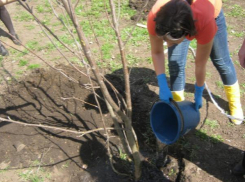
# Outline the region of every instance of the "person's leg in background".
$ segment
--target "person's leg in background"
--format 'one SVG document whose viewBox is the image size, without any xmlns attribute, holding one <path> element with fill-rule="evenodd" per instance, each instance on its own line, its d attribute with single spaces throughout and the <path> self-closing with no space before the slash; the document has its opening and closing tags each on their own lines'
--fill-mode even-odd
<svg viewBox="0 0 245 182">
<path fill-rule="evenodd" d="M 236 118 L 243 119 L 243 111 L 241 106 L 240 97 L 240 91 L 238 82 L 234 65 L 230 57 L 228 45 L 226 25 L 225 17 L 224 16 L 223 11 L 222 9 L 219 15 L 216 20 L 216 23 L 218 27 L 218 30 L 214 38 L 214 41 L 210 57 L 214 65 L 218 71 L 221 77 L 229 104 L 230 114 Z M 238 125 L 242 123 L 242 121 L 234 119 L 231 119 L 233 123 Z"/>
<path fill-rule="evenodd" d="M 1 6 L 0 9 L 0 18 L 1 20 L 7 28 L 9 32 L 13 37 L 11 37 L 12 41 L 17 45 L 21 45 L 20 44 L 16 39 L 18 39 L 19 41 L 19 39 L 15 31 L 11 18 L 6 8 L 4 7 L 6 6 Z"/>
<path fill-rule="evenodd" d="M 172 46 L 168 48 L 168 63 L 170 78 L 170 87 L 173 97 L 173 99 L 177 102 L 183 101 L 186 98 L 184 98 L 185 78 L 185 71 L 186 59 L 188 51 L 190 41 L 186 39 L 180 43 L 180 44 Z"/>
</svg>

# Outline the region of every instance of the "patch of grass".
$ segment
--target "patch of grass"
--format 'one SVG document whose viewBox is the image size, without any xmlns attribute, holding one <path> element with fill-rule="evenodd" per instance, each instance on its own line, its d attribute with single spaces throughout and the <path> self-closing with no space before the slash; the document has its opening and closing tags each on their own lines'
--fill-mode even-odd
<svg viewBox="0 0 245 182">
<path fill-rule="evenodd" d="M 46 17 L 42 18 L 42 23 L 47 26 L 51 24 L 50 20 L 50 16 L 44 16 Z"/>
<path fill-rule="evenodd" d="M 194 93 L 186 92 L 184 92 L 184 96 L 190 98 L 194 96 Z"/>
<path fill-rule="evenodd" d="M 219 125 L 217 121 L 216 120 L 212 120 L 206 119 L 205 122 L 206 125 L 210 126 L 211 129 L 217 128 Z"/>
<path fill-rule="evenodd" d="M 32 41 L 28 41 L 26 44 L 26 47 L 32 50 L 35 50 L 37 48 L 38 44 L 38 42 L 34 40 L 30 40 Z"/>
<path fill-rule="evenodd" d="M 207 78 L 211 78 L 212 74 L 210 72 L 206 72 L 206 76 Z"/>
<path fill-rule="evenodd" d="M 67 35 L 64 35 L 60 37 L 60 40 L 64 43 L 68 45 L 74 44 L 74 39 Z"/>
<path fill-rule="evenodd" d="M 37 174 L 35 174 L 33 170 L 28 170 L 28 171 L 20 173 L 19 174 L 19 175 L 22 179 L 26 181 L 37 182 L 43 182 L 44 180 L 45 179 L 41 176 Z"/>
<path fill-rule="evenodd" d="M 35 26 L 33 25 L 25 25 L 23 26 L 27 28 L 27 30 L 31 30 L 35 29 Z"/>
<path fill-rule="evenodd" d="M 240 93 L 241 95 L 245 94 L 245 83 L 241 83 L 240 86 Z"/>
<path fill-rule="evenodd" d="M 40 13 L 44 13 L 45 11 L 45 9 L 43 5 L 38 5 L 36 8 L 37 12 Z"/>
<path fill-rule="evenodd" d="M 15 73 L 18 75 L 21 75 L 25 72 L 23 70 L 19 70 Z"/>
<path fill-rule="evenodd" d="M 130 9 L 128 2 L 130 1 L 122 1 L 120 5 L 120 10 L 122 19 L 123 17 L 129 19 L 131 18 L 129 17 L 131 17 L 137 12 L 131 8 Z"/>
<path fill-rule="evenodd" d="M 111 72 L 112 71 L 113 72 L 117 70 L 122 68 L 122 66 L 121 62 L 118 62 L 114 60 L 109 62 Z"/>
<path fill-rule="evenodd" d="M 239 32 L 235 31 L 231 31 L 231 34 L 235 36 L 236 37 L 241 38 L 239 37 L 244 37 L 245 33 L 243 31 Z"/>
<path fill-rule="evenodd" d="M 111 53 L 114 47 L 112 43 L 110 42 L 106 42 L 108 43 L 104 43 L 101 47 L 101 49 L 103 56 L 103 58 L 104 60 L 111 59 L 111 55 L 112 57 Z"/>
<path fill-rule="evenodd" d="M 25 11 L 21 11 L 17 14 L 18 15 L 13 18 L 18 21 L 25 22 L 33 21 L 35 19 L 31 16 L 33 15 L 31 15 L 27 12 Z"/>
<path fill-rule="evenodd" d="M 129 66 L 133 66 L 137 65 L 140 61 L 141 60 L 137 57 L 133 55 L 129 54 L 126 56 L 126 60 L 128 61 Z"/>
<path fill-rule="evenodd" d="M 153 61 L 151 57 L 147 57 L 149 58 L 146 58 L 147 63 L 152 64 L 153 64 Z"/>
<path fill-rule="evenodd" d="M 43 169 L 44 168 L 40 167 L 41 163 L 40 162 L 39 160 L 34 160 L 36 161 L 32 161 L 31 166 L 39 166 L 38 168 L 35 168 L 29 167 L 28 170 L 24 171 L 19 173 L 19 175 L 22 179 L 23 181 L 36 182 L 43 182 L 46 180 L 44 179 L 49 179 L 51 178 L 51 174 Z"/>
<path fill-rule="evenodd" d="M 189 46 L 190 46 L 194 49 L 198 48 L 197 47 L 197 41 L 195 40 L 193 40 L 191 41 Z"/>
<path fill-rule="evenodd" d="M 232 9 L 229 13 L 228 11 L 228 15 L 232 16 L 233 17 L 245 17 L 245 10 L 239 5 L 235 4 L 232 8 Z"/>
<path fill-rule="evenodd" d="M 133 29 L 133 27 L 127 27 L 122 30 L 122 40 L 125 41 L 129 38 L 128 37 L 130 34 L 133 35 L 131 37 L 128 41 L 128 44 L 136 46 L 138 46 L 142 44 L 142 42 L 146 42 L 148 39 L 148 34 L 147 29 L 139 28 L 141 27 L 136 27 L 133 32 L 132 31 Z M 132 34 L 131 33 L 132 32 L 133 33 Z"/>
<path fill-rule="evenodd" d="M 10 48 L 9 51 L 11 54 L 12 55 L 14 55 L 18 57 L 22 57 L 30 52 L 26 49 L 22 51 L 19 51 L 15 49 Z"/>
<path fill-rule="evenodd" d="M 84 20 L 80 22 L 80 24 L 86 36 L 92 35 L 93 34 L 93 30 L 92 32 L 90 24 L 88 20 Z"/>
<path fill-rule="evenodd" d="M 27 69 L 33 70 L 34 69 L 40 68 L 40 64 L 30 64 Z"/>
<path fill-rule="evenodd" d="M 219 143 L 224 141 L 224 140 L 221 135 L 217 134 L 213 134 L 215 135 L 211 135 L 211 142 L 214 143 Z"/>
<path fill-rule="evenodd" d="M 176 171 L 172 168 L 171 168 L 168 174 L 168 176 L 170 176 L 175 175 Z"/>
<path fill-rule="evenodd" d="M 122 152 L 122 151 L 119 147 L 119 153 L 120 159 L 125 160 L 127 160 L 127 154 Z"/>
<path fill-rule="evenodd" d="M 18 65 L 22 67 L 27 65 L 28 63 L 28 61 L 23 59 L 20 60 Z"/>
<path fill-rule="evenodd" d="M 203 129 L 199 129 L 201 130 L 197 130 L 195 133 L 196 136 L 202 140 L 203 140 L 207 141 L 209 137 L 207 134 L 207 130 Z"/>
<path fill-rule="evenodd" d="M 5 167 L 4 169 L 0 170 L 0 174 L 4 173 L 5 172 L 9 169 L 10 166 Z"/>
<path fill-rule="evenodd" d="M 223 89 L 224 85 L 223 87 L 223 82 L 221 81 L 216 81 L 215 83 L 218 88 Z"/>
<path fill-rule="evenodd" d="M 236 125 L 231 122 L 229 122 L 228 125 L 230 127 L 234 127 Z"/>
</svg>

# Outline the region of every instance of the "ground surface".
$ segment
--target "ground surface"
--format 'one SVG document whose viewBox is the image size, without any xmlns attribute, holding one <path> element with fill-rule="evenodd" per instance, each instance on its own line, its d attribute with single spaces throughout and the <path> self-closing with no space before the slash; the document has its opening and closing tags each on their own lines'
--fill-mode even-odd
<svg viewBox="0 0 245 182">
<path fill-rule="evenodd" d="M 138 66 L 132 67 L 130 76 L 133 107 L 133 124 L 138 137 L 143 159 L 143 173 L 141 181 L 151 182 L 160 181 L 189 181 L 193 182 L 202 181 L 219 182 L 217 181 L 234 182 L 244 181 L 244 178 L 231 175 L 230 171 L 241 158 L 245 147 L 245 125 L 237 126 L 232 125 L 226 117 L 222 115 L 210 100 L 206 91 L 203 97 L 203 107 L 201 111 L 201 120 L 197 128 L 178 141 L 164 150 L 167 154 L 166 162 L 157 160 L 156 153 L 156 142 L 149 123 L 149 111 L 158 97 L 158 89 L 154 71 L 151 64 L 144 62 Z M 44 128 L 31 127 L 0 121 L 0 182 L 25 181 L 89 182 L 132 181 L 132 177 L 119 176 L 112 171 L 106 150 L 106 138 L 103 132 L 96 132 L 82 136 L 66 132 Z M 55 54 L 49 54 L 47 59 L 58 68 L 63 70 L 70 76 L 79 80 L 79 85 L 65 78 L 33 56 L 28 56 L 32 63 L 43 65 L 39 68 L 22 71 L 23 67 L 18 66 L 20 57 L 11 56 L 15 53 L 10 47 L 6 46 L 12 51 L 10 57 L 1 59 L 2 65 L 0 69 L 1 78 L 0 103 L 0 117 L 13 119 L 26 123 L 43 124 L 81 131 L 93 129 L 102 127 L 100 116 L 97 109 L 81 101 L 94 103 L 93 94 L 81 85 L 90 82 L 79 73 L 75 71 Z M 244 16 L 231 16 L 230 14 L 234 8 L 241 7 L 245 9 L 245 0 L 236 0 L 236 6 L 230 1 L 224 1 L 224 10 L 227 16 L 230 49 L 241 87 L 241 98 L 244 112 L 245 100 L 245 72 L 238 64 L 237 52 L 244 36 Z M 208 72 L 206 81 L 218 104 L 228 112 L 228 104 L 218 75 L 211 62 L 208 62 L 207 68 Z M 133 170 L 132 164 L 125 159 L 118 136 L 111 131 L 112 138 L 110 140 L 113 153 L 115 166 L 120 172 L 129 173 Z M 31 28 L 29 24 L 18 19 L 13 18 L 14 25 L 23 43 L 34 39 L 41 43 L 47 41 L 39 33 L 38 24 Z M 190 53 L 186 70 L 187 75 L 186 86 L 186 99 L 193 102 L 194 80 L 194 62 Z M 113 72 L 109 72 L 105 69 L 106 76 L 122 94 L 123 90 L 122 70 L 117 70 Z M 13 44 L 2 30 L 0 39 L 13 47 L 23 51 L 24 49 Z M 103 114 L 106 119 L 107 128 L 114 125 L 102 101 Z M 12 3 L 8 8 L 14 18 L 19 12 L 21 7 Z M 150 52 L 143 44 L 135 54 L 150 57 Z M 130 4 L 132 8 L 139 9 L 145 1 L 138 1 L 138 4 Z M 39 56 L 43 57 L 47 55 L 47 50 L 39 50 Z M 143 12 L 147 13 L 154 1 L 150 2 Z M 23 71 L 20 77 L 15 76 L 17 72 Z M 65 100 L 61 98 L 71 98 Z"/>
</svg>

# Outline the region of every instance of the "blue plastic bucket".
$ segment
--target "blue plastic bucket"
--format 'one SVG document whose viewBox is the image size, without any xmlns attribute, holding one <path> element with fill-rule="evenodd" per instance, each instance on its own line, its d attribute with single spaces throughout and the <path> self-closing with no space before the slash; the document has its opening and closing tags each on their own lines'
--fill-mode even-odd
<svg viewBox="0 0 245 182">
<path fill-rule="evenodd" d="M 152 109 L 150 113 L 150 120 L 152 129 L 156 137 L 163 143 L 168 145 L 171 144 L 175 143 L 179 138 L 180 137 L 186 134 L 197 126 L 200 120 L 200 115 L 199 111 L 196 111 L 194 103 L 187 101 L 178 102 L 171 101 L 169 104 L 165 102 L 161 101 L 159 101 L 153 105 Z"/>
</svg>

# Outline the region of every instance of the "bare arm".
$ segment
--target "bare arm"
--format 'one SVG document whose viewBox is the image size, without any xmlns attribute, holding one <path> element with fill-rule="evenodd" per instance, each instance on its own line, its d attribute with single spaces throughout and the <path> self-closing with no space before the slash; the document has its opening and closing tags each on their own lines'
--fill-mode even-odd
<svg viewBox="0 0 245 182">
<path fill-rule="evenodd" d="M 195 67 L 196 83 L 199 87 L 204 85 L 205 80 L 206 68 L 206 64 L 211 52 L 212 47 L 213 43 L 213 40 L 208 43 L 203 45 L 199 44 L 197 44 L 197 50 L 196 54 Z"/>
<path fill-rule="evenodd" d="M 150 35 L 149 34 L 150 38 L 151 48 L 151 53 L 153 61 L 154 68 L 157 75 L 164 73 L 165 73 L 165 62 L 163 48 L 163 39 L 156 36 Z"/>
<path fill-rule="evenodd" d="M 238 54 L 239 58 L 240 65 L 244 68 L 245 68 L 245 38 L 243 42 L 243 43 L 240 49 Z"/>
</svg>

